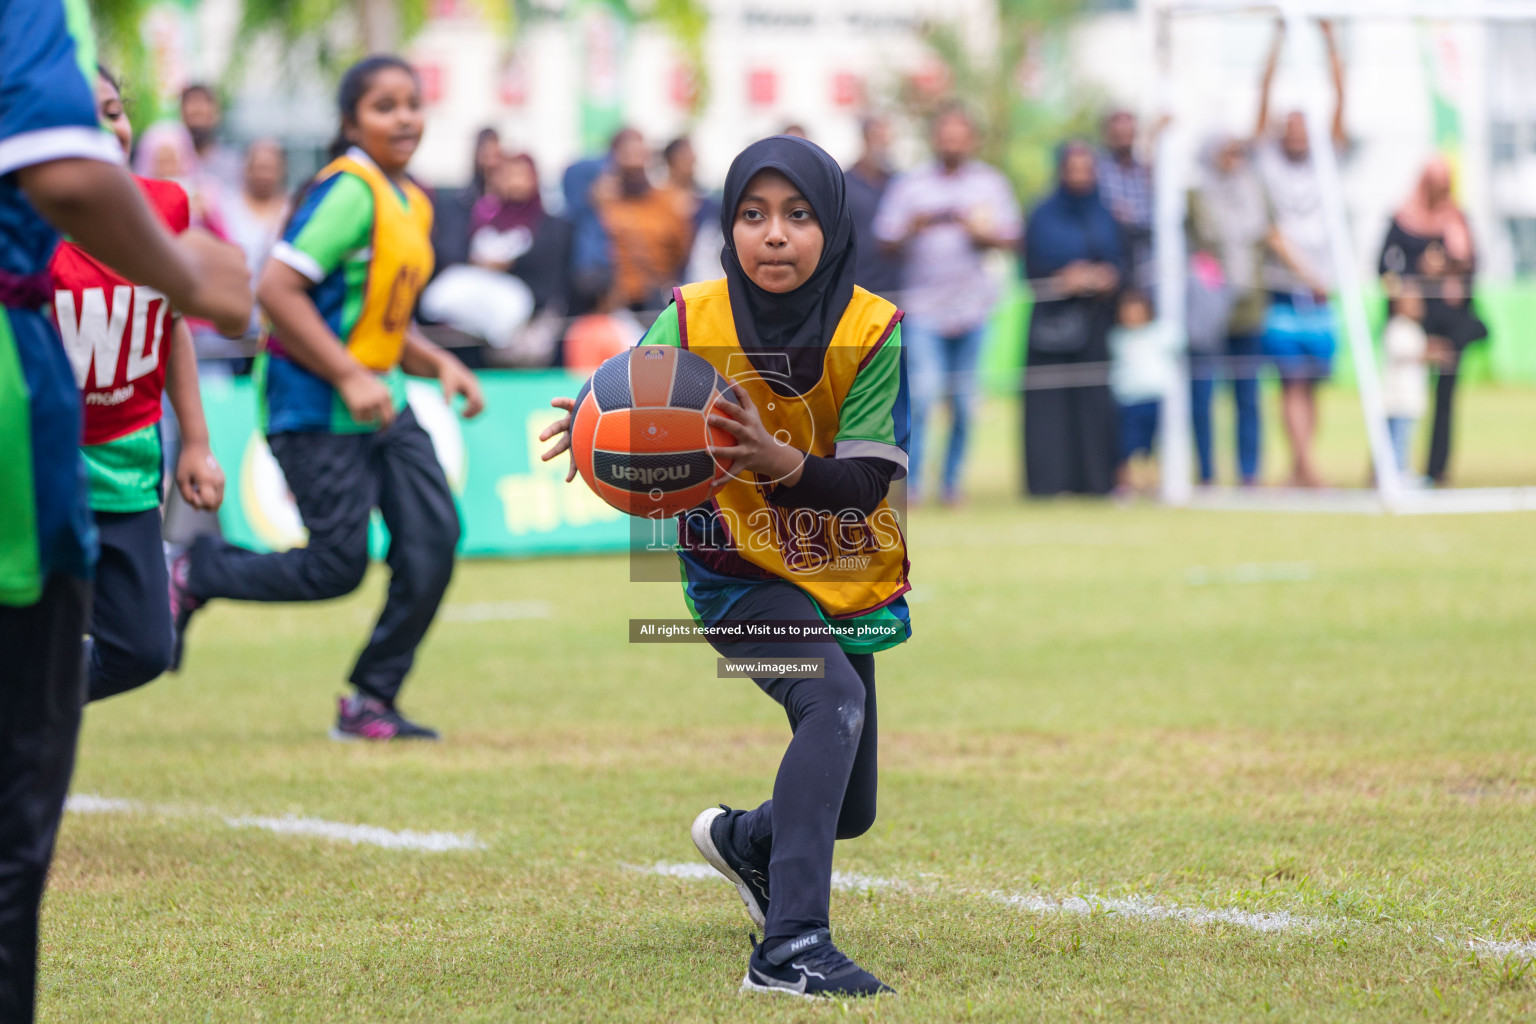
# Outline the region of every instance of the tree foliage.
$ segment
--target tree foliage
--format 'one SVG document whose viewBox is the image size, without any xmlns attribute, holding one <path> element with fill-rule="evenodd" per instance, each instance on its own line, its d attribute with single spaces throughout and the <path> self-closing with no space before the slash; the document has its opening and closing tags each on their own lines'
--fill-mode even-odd
<svg viewBox="0 0 1536 1024">
<path fill-rule="evenodd" d="M 981 53 L 966 45 L 958 27 L 951 23 L 931 24 L 925 31 L 926 41 L 947 72 L 947 88 L 933 93 L 908 87 L 903 98 L 908 111 L 925 117 L 944 102 L 959 100 L 975 118 L 982 134 L 982 158 L 1006 172 L 1019 194 L 1029 199 L 1044 193 L 1052 181 L 1054 148 L 1064 139 L 1091 130 L 1098 98 L 1072 81 L 1065 57 L 1065 29 L 1084 7 L 1084 0 L 995 0 L 996 40 Z"/>
<path fill-rule="evenodd" d="M 429 22 L 433 0 L 244 0 L 234 58 L 224 77 L 226 82 L 237 76 L 252 45 L 261 38 L 275 36 L 288 48 L 304 43 L 304 58 L 316 60 L 324 74 L 333 75 L 369 48 L 395 49 L 407 43 Z M 162 0 L 90 0 L 104 56 L 125 79 L 125 98 L 132 108 L 155 105 L 151 58 L 140 31 L 145 15 Z M 695 82 L 695 111 L 704 109 L 709 87 L 703 47 L 709 16 L 703 0 L 612 0 L 616 9 L 631 20 L 655 22 L 674 40 Z M 532 0 L 467 0 L 490 30 L 510 41 L 538 16 Z M 336 47 L 332 30 L 339 23 L 350 27 L 351 46 Z"/>
<path fill-rule="evenodd" d="M 91 0 L 90 7 L 98 44 L 98 60 L 120 80 L 125 107 L 135 122 L 151 120 L 159 114 L 152 61 L 141 32 L 142 22 L 155 0 Z"/>
</svg>

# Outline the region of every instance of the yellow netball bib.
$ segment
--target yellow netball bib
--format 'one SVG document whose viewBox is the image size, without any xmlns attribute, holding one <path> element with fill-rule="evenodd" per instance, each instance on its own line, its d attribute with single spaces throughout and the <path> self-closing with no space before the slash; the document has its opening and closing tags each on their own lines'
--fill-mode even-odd
<svg viewBox="0 0 1536 1024">
<path fill-rule="evenodd" d="M 369 185 L 375 202 L 369 271 L 361 313 L 345 341 L 350 354 L 368 368 L 383 373 L 399 363 L 416 301 L 434 269 L 434 255 L 430 239 L 433 215 L 430 200 L 408 179 L 397 187 L 374 163 L 343 155 L 325 168 L 318 177 L 322 180 L 341 172 L 353 173 Z"/>
<path fill-rule="evenodd" d="M 839 512 L 781 508 L 767 501 L 777 485 L 746 472 L 728 482 L 715 496 L 721 519 L 730 531 L 733 549 L 749 562 L 804 589 L 830 618 L 862 616 L 891 603 L 909 590 L 905 541 L 895 512 L 884 499 L 868 517 L 853 508 Z M 787 363 L 781 378 L 771 366 L 755 366 L 739 344 L 725 279 L 682 287 L 676 291 L 682 346 L 709 361 L 721 373 L 746 391 L 769 432 L 779 441 L 822 458 L 834 456 L 842 407 L 859 371 L 890 338 L 899 315 L 894 304 L 857 287 L 825 352 L 821 378 L 805 394 L 785 396 L 773 389 L 774 380 L 788 380 Z"/>
</svg>

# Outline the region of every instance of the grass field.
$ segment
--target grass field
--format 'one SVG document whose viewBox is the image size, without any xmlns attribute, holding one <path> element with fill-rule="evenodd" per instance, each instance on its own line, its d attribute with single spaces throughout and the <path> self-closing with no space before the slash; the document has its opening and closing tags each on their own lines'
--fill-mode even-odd
<svg viewBox="0 0 1536 1024">
<path fill-rule="evenodd" d="M 1012 411 L 989 408 L 969 507 L 913 513 L 914 642 L 880 657 L 881 816 L 870 835 L 839 847 L 838 869 L 856 876 L 832 903 L 837 941 L 902 993 L 866 1005 L 810 1005 L 737 994 L 750 925 L 728 885 L 688 876 L 690 819 L 711 802 L 745 805 L 766 795 L 787 731 L 781 712 L 749 683 L 717 681 L 707 647 L 627 645 L 628 618 L 683 615 L 676 586 L 629 583 L 622 558 L 463 564 L 403 704 L 447 734 L 441 746 L 334 745 L 324 737 L 341 681 L 381 596 L 382 574 L 351 599 L 314 607 L 217 606 L 195 624 L 187 672 L 89 710 L 74 788 L 80 810 L 67 816 L 44 918 L 43 1021 L 973 1020 L 1524 1020 L 1536 1014 L 1536 632 L 1533 516 L 1394 518 L 1190 512 L 1067 501 L 1026 505 L 1013 500 Z M 1468 395 L 1460 474 L 1466 483 L 1536 483 L 1536 394 L 1488 390 Z M 276 832 L 303 819 L 473 837 L 479 848 L 430 851 Z M 1345 396 L 1331 397 L 1325 463 L 1341 482 L 1364 474 Z"/>
</svg>

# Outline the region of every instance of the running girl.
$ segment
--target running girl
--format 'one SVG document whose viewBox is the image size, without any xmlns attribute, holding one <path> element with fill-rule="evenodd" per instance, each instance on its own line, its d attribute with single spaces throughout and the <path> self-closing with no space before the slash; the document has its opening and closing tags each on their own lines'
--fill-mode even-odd
<svg viewBox="0 0 1536 1024">
<path fill-rule="evenodd" d="M 339 87 L 340 131 L 332 147 L 333 161 L 308 185 L 260 278 L 256 295 L 273 328 L 257 367 L 263 395 L 264 429 L 309 533 L 308 546 L 262 555 L 203 536 L 171 569 L 178 648 L 190 615 L 211 598 L 280 602 L 334 599 L 357 589 L 367 571 L 370 511 L 377 506 L 391 537 L 387 559 L 392 575 L 383 612 L 350 675 L 355 694 L 341 699 L 333 738 L 383 740 L 406 738 L 437 739 L 437 733 L 402 716 L 395 701 L 452 575 L 460 524 L 447 482 L 428 436 L 405 403 L 403 373 L 437 378 L 448 401 L 464 397 L 463 416 L 474 417 L 484 406 L 478 382 L 457 359 L 419 336 L 410 316 L 433 267 L 430 201 L 405 173 L 423 132 L 421 92 L 413 68 L 396 56 L 373 56 L 349 68 Z"/>
<path fill-rule="evenodd" d="M 821 638 L 809 643 L 773 639 L 711 643 L 727 658 L 823 659 L 824 678 L 757 678 L 755 682 L 786 709 L 793 734 L 768 801 L 750 811 L 710 808 L 696 817 L 691 836 L 705 858 L 734 884 L 765 938 L 751 952 L 743 989 L 827 996 L 871 995 L 891 990 L 832 945 L 829 909 L 834 840 L 858 837 L 872 826 L 876 810 L 877 732 L 874 653 L 909 638 L 905 542 L 885 496 L 892 480 L 906 474 L 909 406 L 896 307 L 853 284 L 855 253 L 841 170 L 826 152 L 804 139 L 778 135 L 752 144 L 735 159 L 726 180 L 722 213 L 724 279 L 680 288 L 644 343 L 681 346 L 702 356 L 733 381 L 734 401 L 721 399 L 710 418 L 737 441 L 717 454 L 734 460 L 729 479 L 711 502 L 680 517 L 680 553 L 689 610 L 705 626 L 739 622 L 822 626 Z M 550 459 L 569 448 L 569 415 L 544 430 L 543 439 L 561 438 L 543 457 Z M 552 402 L 569 412 L 571 399 Z"/>
<path fill-rule="evenodd" d="M 88 469 L 89 498 L 100 540 L 86 657 L 88 699 L 99 700 L 146 684 L 168 669 L 172 652 L 172 627 L 161 523 L 163 461 L 159 426 L 164 391 L 183 429 L 183 443 L 174 478 L 182 496 L 193 509 L 217 510 L 223 496 L 224 476 L 211 452 L 198 384 L 196 358 L 189 329 L 163 295 L 147 287 L 137 287 L 74 244 L 65 242 L 56 250 L 49 267 L 55 285 L 54 312 L 85 406 L 83 455 Z M 174 182 L 135 177 L 147 201 L 174 234 L 189 227 L 188 194 Z M 134 137 L 115 80 L 99 67 L 95 87 L 98 117 L 114 133 L 126 156 Z"/>
</svg>

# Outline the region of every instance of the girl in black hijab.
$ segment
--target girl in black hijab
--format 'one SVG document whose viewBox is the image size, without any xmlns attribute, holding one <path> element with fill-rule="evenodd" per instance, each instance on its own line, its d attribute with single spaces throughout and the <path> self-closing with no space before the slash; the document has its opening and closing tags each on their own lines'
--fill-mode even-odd
<svg viewBox="0 0 1536 1024">
<path fill-rule="evenodd" d="M 755 143 L 738 156 L 727 175 L 722 213 L 724 279 L 681 287 L 642 343 L 683 347 L 707 360 L 734 385 L 709 418 L 736 441 L 715 453 L 732 464 L 713 499 L 679 518 L 679 549 L 689 609 L 721 656 L 822 662 L 822 674 L 756 675 L 753 681 L 785 708 L 793 733 L 769 799 L 750 811 L 710 807 L 695 819 L 691 835 L 704 857 L 734 885 L 765 939 L 753 945 L 743 989 L 847 997 L 890 991 L 831 943 L 829 906 L 834 840 L 860 836 L 874 823 L 877 773 L 874 654 L 910 637 L 906 549 L 898 520 L 884 498 L 892 479 L 905 474 L 908 406 L 899 330 L 901 314 L 891 303 L 854 285 L 855 253 L 841 170 L 828 154 L 804 139 L 778 135 Z M 545 430 L 544 439 L 561 438 L 544 458 L 567 450 L 568 415 Z M 569 412 L 571 399 L 552 402 Z"/>
</svg>

